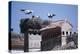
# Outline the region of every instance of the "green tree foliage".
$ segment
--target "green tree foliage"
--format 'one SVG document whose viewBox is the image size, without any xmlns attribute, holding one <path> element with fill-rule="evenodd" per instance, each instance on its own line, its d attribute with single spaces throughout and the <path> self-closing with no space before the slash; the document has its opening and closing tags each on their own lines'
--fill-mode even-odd
<svg viewBox="0 0 80 54">
<path fill-rule="evenodd" d="M 27 31 L 25 30 L 31 29 L 36 30 L 37 29 L 38 30 L 42 28 L 42 26 L 46 26 L 49 25 L 49 21 L 47 20 L 43 20 L 40 18 L 38 18 L 34 17 L 36 18 L 26 19 L 21 19 L 20 22 L 20 29 L 21 33 L 23 33 Z"/>
<path fill-rule="evenodd" d="M 29 19 L 29 21 L 27 23 L 29 27 L 29 28 L 36 29 L 41 29 L 41 24 L 39 20 L 35 19 Z"/>
<path fill-rule="evenodd" d="M 27 24 L 27 23 L 29 19 L 21 19 L 20 22 L 20 32 L 22 33 L 26 32 L 26 31 L 29 27 Z"/>
</svg>

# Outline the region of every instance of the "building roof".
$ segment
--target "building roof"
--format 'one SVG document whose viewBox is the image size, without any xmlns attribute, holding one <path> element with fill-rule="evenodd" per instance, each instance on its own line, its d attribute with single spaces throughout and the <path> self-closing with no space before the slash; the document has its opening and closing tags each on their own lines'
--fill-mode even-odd
<svg viewBox="0 0 80 54">
<path fill-rule="evenodd" d="M 52 23 L 61 22 L 65 22 L 69 23 L 69 26 L 70 24 L 72 28 L 73 26 L 70 22 L 66 20 L 67 21 L 63 20 L 57 20 L 59 21 L 55 21 Z"/>
<path fill-rule="evenodd" d="M 47 26 L 44 28 L 40 29 L 40 31 L 47 29 L 54 28 L 58 26 L 58 27 L 62 27 L 65 22 L 67 23 L 73 28 L 72 24 L 68 21 L 62 20 L 57 20 L 59 21 L 55 21 L 51 23 Z"/>
</svg>

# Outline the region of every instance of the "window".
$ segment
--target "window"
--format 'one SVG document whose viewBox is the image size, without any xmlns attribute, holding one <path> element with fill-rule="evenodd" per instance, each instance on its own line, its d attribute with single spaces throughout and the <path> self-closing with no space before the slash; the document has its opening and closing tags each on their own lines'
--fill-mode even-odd
<svg viewBox="0 0 80 54">
<path fill-rule="evenodd" d="M 73 32 L 70 32 L 70 36 L 72 33 Z"/>
<path fill-rule="evenodd" d="M 65 34 L 63 30 L 62 34 L 64 35 Z"/>
<path fill-rule="evenodd" d="M 67 30 L 66 35 L 68 35 L 68 31 Z"/>
</svg>

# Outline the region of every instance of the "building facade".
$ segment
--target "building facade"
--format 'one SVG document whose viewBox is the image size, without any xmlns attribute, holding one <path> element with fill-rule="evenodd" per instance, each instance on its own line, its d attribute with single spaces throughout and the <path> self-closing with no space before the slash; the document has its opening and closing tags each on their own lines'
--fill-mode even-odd
<svg viewBox="0 0 80 54">
<path fill-rule="evenodd" d="M 42 51 L 46 50 L 50 50 L 56 46 L 56 44 L 61 45 L 59 46 L 63 46 L 67 44 L 67 36 L 71 36 L 71 34 L 73 34 L 72 28 L 74 27 L 67 21 L 63 20 L 58 20 L 60 21 L 55 21 L 53 22 L 49 25 L 44 28 L 41 29 L 42 33 L 40 34 L 42 35 L 41 48 Z M 51 43 L 50 44 L 50 42 L 51 42 Z"/>
</svg>

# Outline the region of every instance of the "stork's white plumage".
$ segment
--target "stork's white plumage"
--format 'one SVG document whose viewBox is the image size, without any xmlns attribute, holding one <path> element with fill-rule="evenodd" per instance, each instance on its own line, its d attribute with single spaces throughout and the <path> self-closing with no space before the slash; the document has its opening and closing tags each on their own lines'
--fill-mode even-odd
<svg viewBox="0 0 80 54">
<path fill-rule="evenodd" d="M 20 10 L 22 11 L 26 14 L 30 14 L 34 11 L 29 9 L 27 9 L 29 10 L 25 9 Z"/>
<path fill-rule="evenodd" d="M 25 14 L 29 14 L 33 12 L 33 10 L 25 10 Z"/>
<path fill-rule="evenodd" d="M 49 16 L 52 14 L 48 13 L 48 17 Z"/>
</svg>

